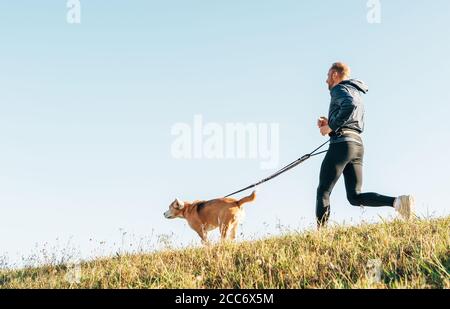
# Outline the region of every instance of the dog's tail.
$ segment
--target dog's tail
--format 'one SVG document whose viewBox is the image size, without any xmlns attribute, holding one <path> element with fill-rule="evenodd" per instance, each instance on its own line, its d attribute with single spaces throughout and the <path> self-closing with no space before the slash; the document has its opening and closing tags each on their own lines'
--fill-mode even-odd
<svg viewBox="0 0 450 309">
<path fill-rule="evenodd" d="M 253 190 L 252 194 L 239 200 L 240 201 L 237 201 L 238 206 L 241 207 L 243 204 L 251 202 L 255 200 L 256 196 L 256 192 L 254 191 Z"/>
</svg>

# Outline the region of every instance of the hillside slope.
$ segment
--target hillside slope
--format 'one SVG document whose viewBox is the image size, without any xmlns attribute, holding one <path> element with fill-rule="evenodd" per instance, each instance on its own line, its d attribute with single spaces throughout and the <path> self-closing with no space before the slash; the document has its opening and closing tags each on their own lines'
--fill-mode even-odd
<svg viewBox="0 0 450 309">
<path fill-rule="evenodd" d="M 167 251 L 150 254 L 120 256 L 83 263 L 78 268 L 68 269 L 65 265 L 25 269 L 17 271 L 0 271 L 0 287 L 5 288 L 450 288 L 450 217 L 440 219 L 418 220 L 406 223 L 398 221 L 352 227 L 336 227 L 319 232 L 311 231 L 244 243 L 219 245 L 202 248 L 192 248 L 176 251 Z"/>
</svg>

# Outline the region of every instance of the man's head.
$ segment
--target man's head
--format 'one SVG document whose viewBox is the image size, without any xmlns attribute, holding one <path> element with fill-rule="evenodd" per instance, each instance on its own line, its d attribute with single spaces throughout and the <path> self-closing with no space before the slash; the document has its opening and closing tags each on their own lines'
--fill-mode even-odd
<svg viewBox="0 0 450 309">
<path fill-rule="evenodd" d="M 350 78 L 350 67 L 344 63 L 340 62 L 335 62 L 331 67 L 328 72 L 328 77 L 326 81 L 328 85 L 329 90 L 330 90 L 342 81 Z"/>
</svg>

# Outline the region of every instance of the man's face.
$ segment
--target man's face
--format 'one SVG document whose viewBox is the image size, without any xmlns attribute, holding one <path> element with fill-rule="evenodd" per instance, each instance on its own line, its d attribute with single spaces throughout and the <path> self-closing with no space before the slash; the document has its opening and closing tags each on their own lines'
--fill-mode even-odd
<svg viewBox="0 0 450 309">
<path fill-rule="evenodd" d="M 327 85 L 328 85 L 328 89 L 331 90 L 334 86 L 338 84 L 337 79 L 338 75 L 337 72 L 330 69 L 328 72 L 328 77 L 326 81 Z"/>
</svg>

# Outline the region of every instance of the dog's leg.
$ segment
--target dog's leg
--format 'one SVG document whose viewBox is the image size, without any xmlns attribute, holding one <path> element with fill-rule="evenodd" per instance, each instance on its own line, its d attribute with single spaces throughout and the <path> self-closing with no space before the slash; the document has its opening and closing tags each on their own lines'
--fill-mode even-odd
<svg viewBox="0 0 450 309">
<path fill-rule="evenodd" d="M 230 226 L 229 224 L 225 224 L 225 223 L 220 226 L 221 240 L 224 241 L 226 240 L 227 236 Z"/>
<path fill-rule="evenodd" d="M 206 246 L 210 245 L 210 243 L 206 236 L 204 236 L 206 237 L 202 239 L 202 245 Z"/>
<path fill-rule="evenodd" d="M 207 244 L 208 242 L 207 233 L 202 231 L 196 233 L 200 236 L 202 243 L 203 244 Z"/>
<path fill-rule="evenodd" d="M 208 233 L 205 229 L 203 225 L 202 225 L 199 230 L 196 231 L 197 233 L 200 237 L 203 245 L 207 245 L 209 243 L 208 240 Z"/>
<path fill-rule="evenodd" d="M 235 240 L 236 235 L 238 227 L 239 222 L 235 222 L 232 228 L 231 229 L 230 234 L 230 238 L 231 240 Z"/>
</svg>

